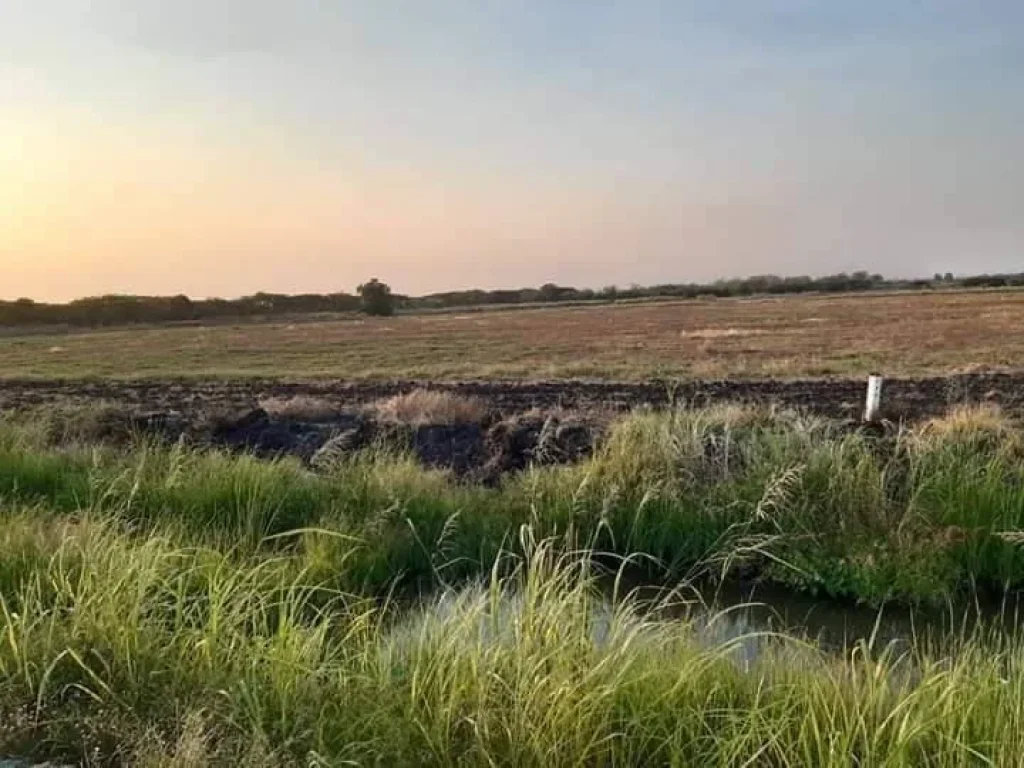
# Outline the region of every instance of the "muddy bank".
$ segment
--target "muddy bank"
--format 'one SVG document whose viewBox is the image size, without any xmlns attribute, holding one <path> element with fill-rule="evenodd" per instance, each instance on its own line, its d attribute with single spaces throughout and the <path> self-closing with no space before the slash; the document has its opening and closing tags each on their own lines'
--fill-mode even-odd
<svg viewBox="0 0 1024 768">
<path fill-rule="evenodd" d="M 789 380 L 714 380 L 679 382 L 529 381 L 473 380 L 456 382 L 404 381 L 378 382 L 289 382 L 255 379 L 231 381 L 154 381 L 130 382 L 88 381 L 0 380 L 0 408 L 20 408 L 58 401 L 120 403 L 137 409 L 192 412 L 213 407 L 243 409 L 263 398 L 307 395 L 324 399 L 345 409 L 419 388 L 437 389 L 484 399 L 493 410 L 512 415 L 535 409 L 562 408 L 577 411 L 602 410 L 626 410 L 641 406 L 664 407 L 675 401 L 697 406 L 723 402 L 771 403 L 798 408 L 836 419 L 856 418 L 862 408 L 865 380 L 823 379 Z M 886 380 L 883 403 L 889 417 L 913 420 L 940 414 L 952 405 L 969 402 L 995 402 L 1014 415 L 1024 415 L 1024 372 L 971 374 L 927 378 Z"/>
</svg>

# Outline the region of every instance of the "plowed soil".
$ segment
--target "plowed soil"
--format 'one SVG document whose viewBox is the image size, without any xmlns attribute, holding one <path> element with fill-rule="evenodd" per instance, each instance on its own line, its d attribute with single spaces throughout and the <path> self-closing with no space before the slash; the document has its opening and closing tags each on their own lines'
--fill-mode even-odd
<svg viewBox="0 0 1024 768">
<path fill-rule="evenodd" d="M 447 390 L 484 399 L 493 410 L 512 415 L 533 409 L 624 410 L 643 406 L 664 407 L 672 403 L 699 405 L 727 402 L 771 403 L 801 408 L 817 414 L 838 419 L 858 418 L 863 406 L 865 379 L 852 379 L 754 380 L 710 380 L 682 382 L 534 381 L 473 380 L 456 382 L 404 381 L 374 382 L 283 382 L 275 380 L 145 381 L 136 382 L 86 381 L 0 380 L 0 409 L 17 409 L 57 402 L 77 403 L 100 402 L 122 405 L 135 411 L 172 411 L 192 415 L 213 410 L 250 408 L 262 398 L 309 395 L 345 410 L 418 387 Z M 1009 413 L 1024 417 L 1024 373 L 988 373 L 886 380 L 883 391 L 883 410 L 888 417 L 914 420 L 940 414 L 956 403 L 996 403 Z"/>
</svg>

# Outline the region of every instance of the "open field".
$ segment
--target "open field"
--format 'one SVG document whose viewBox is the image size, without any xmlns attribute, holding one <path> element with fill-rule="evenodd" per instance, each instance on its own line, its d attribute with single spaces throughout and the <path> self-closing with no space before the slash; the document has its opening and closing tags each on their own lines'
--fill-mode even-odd
<svg viewBox="0 0 1024 768">
<path fill-rule="evenodd" d="M 245 377 L 365 379 L 549 378 L 584 377 L 612 379 L 845 376 L 881 371 L 891 375 L 945 374 L 957 370 L 1018 368 L 1024 365 L 1024 291 L 952 291 L 948 292 L 874 295 L 807 296 L 712 300 L 399 316 L 391 319 L 348 319 L 313 323 L 126 329 L 55 335 L 29 335 L 0 338 L 0 377 Z"/>
<path fill-rule="evenodd" d="M 792 766 L 1017 764 L 1024 749 L 1024 633 L 993 605 L 1016 605 L 1024 577 L 1024 292 L 730 300 L 227 327 L 142 329 L 0 339 L 0 756 L 94 765 L 438 765 L 763 765 Z M 728 619 L 678 606 L 680 595 L 736 582 L 762 585 L 843 611 L 938 612 L 956 626 L 876 644 L 876 627 L 827 646 L 798 621 L 785 632 L 707 632 Z M 629 560 L 631 581 L 679 589 L 656 612 L 632 599 L 609 599 L 596 573 Z M 905 375 L 886 384 L 885 408 L 898 424 L 858 426 L 865 372 Z M 969 624 L 965 603 L 985 614 Z"/>
<path fill-rule="evenodd" d="M 628 600 L 608 604 L 597 591 L 596 571 L 632 554 L 643 571 L 675 585 L 683 576 L 741 574 L 806 591 L 868 600 L 949 603 L 1024 584 L 1024 431 L 993 409 L 964 409 L 899 434 L 846 433 L 825 420 L 728 407 L 631 415 L 616 424 L 593 456 L 575 465 L 528 470 L 493 488 L 464 485 L 397 454 L 368 451 L 315 474 L 291 460 L 271 462 L 143 440 L 124 448 L 52 443 L 39 421 L 0 425 L 0 756 L 154 766 L 247 765 L 546 766 L 749 765 L 1016 765 L 1024 748 L 1024 639 L 1017 630 L 971 629 L 884 649 L 862 641 L 828 651 L 800 634 L 765 636 L 755 657 L 743 653 L 750 638 L 709 639 L 694 621 L 664 618 Z"/>
</svg>

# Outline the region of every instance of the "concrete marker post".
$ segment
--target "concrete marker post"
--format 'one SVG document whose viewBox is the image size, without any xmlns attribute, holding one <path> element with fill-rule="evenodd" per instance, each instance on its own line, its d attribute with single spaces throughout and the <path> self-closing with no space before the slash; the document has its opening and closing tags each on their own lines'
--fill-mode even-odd
<svg viewBox="0 0 1024 768">
<path fill-rule="evenodd" d="M 868 379 L 864 416 L 864 421 L 868 423 L 874 422 L 878 420 L 881 407 L 881 401 L 883 377 L 878 375 L 870 375 Z"/>
</svg>

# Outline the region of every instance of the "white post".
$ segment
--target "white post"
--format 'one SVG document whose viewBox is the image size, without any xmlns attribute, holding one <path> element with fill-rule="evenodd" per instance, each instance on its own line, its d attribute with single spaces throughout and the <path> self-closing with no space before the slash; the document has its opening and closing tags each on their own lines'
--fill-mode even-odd
<svg viewBox="0 0 1024 768">
<path fill-rule="evenodd" d="M 878 419 L 881 403 L 881 398 L 883 378 L 877 375 L 869 375 L 868 382 L 864 418 L 864 422 L 873 422 Z"/>
</svg>

